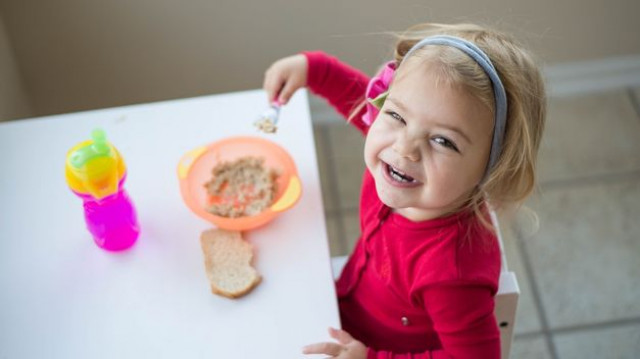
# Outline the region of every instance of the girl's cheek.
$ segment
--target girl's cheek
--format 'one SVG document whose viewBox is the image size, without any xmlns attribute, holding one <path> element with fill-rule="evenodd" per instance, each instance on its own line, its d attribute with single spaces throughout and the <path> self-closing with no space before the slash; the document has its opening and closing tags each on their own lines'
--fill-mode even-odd
<svg viewBox="0 0 640 359">
<path fill-rule="evenodd" d="M 378 141 L 381 135 L 382 131 L 380 130 L 380 126 L 378 125 L 374 122 L 370 128 L 367 134 L 366 138 L 366 142 L 375 143 Z"/>
<path fill-rule="evenodd" d="M 370 129 L 369 134 L 374 136 L 379 139 L 387 138 L 391 137 L 395 133 L 395 129 L 390 125 L 389 121 L 384 121 L 386 120 L 381 118 L 376 121 L 372 125 Z"/>
</svg>

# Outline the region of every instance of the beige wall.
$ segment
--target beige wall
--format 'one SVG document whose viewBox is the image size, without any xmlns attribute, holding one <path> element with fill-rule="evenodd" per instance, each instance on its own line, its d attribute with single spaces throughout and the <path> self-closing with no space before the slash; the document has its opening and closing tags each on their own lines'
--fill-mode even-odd
<svg viewBox="0 0 640 359">
<path fill-rule="evenodd" d="M 324 49 L 369 72 L 390 55 L 391 40 L 383 32 L 403 30 L 411 24 L 427 21 L 449 22 L 468 21 L 485 23 L 513 33 L 531 47 L 546 64 L 550 64 L 640 54 L 640 0 L 540 0 L 534 1 L 478 0 L 382 1 L 354 0 L 269 0 L 265 1 L 209 0 L 0 0 L 0 9 L 37 114 L 47 114 L 247 89 L 260 87 L 264 70 L 274 59 L 305 49 Z"/>
<path fill-rule="evenodd" d="M 15 60 L 13 50 L 7 36 L 2 18 L 0 18 L 0 121 L 24 117 L 28 117 L 32 115 L 28 97 L 23 85 L 19 70 Z"/>
</svg>

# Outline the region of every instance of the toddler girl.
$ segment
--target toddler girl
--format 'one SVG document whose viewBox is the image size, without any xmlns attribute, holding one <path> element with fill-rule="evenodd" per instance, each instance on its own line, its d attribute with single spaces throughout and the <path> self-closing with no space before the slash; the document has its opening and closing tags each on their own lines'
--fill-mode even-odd
<svg viewBox="0 0 640 359">
<path fill-rule="evenodd" d="M 396 44 L 395 60 L 387 63 L 373 79 L 322 52 L 307 52 L 277 61 L 266 71 L 264 86 L 270 99 L 286 103 L 297 88 L 305 86 L 324 98 L 366 136 L 364 155 L 366 169 L 363 178 L 360 206 L 361 236 L 336 285 L 343 331 L 330 328 L 330 334 L 338 342 L 310 344 L 303 349 L 304 354 L 323 354 L 339 358 L 500 358 L 500 337 L 494 314 L 494 302 L 500 271 L 500 249 L 489 215 L 490 209 L 502 210 L 520 205 L 531 192 L 535 183 L 535 162 L 544 123 L 545 95 L 541 76 L 530 55 L 506 35 L 474 25 L 423 24 L 409 29 Z"/>
</svg>

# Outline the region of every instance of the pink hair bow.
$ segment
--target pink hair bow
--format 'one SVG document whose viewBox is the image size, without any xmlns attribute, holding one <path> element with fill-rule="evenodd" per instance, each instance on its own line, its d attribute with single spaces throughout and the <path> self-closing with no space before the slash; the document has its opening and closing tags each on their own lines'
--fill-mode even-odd
<svg viewBox="0 0 640 359">
<path fill-rule="evenodd" d="M 382 68 L 369 82 L 365 93 L 366 101 L 366 111 L 362 117 L 362 121 L 369 126 L 371 125 L 377 116 L 385 98 L 394 75 L 396 64 L 395 66 L 395 61 L 389 61 Z"/>
</svg>

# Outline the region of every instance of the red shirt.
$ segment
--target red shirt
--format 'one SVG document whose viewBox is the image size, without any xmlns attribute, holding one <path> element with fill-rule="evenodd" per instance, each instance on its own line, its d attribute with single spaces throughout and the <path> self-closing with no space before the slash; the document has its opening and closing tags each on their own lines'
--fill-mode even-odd
<svg viewBox="0 0 640 359">
<path fill-rule="evenodd" d="M 377 194 L 373 177 L 365 170 L 360 203 L 361 236 L 336 285 L 343 329 L 368 346 L 368 358 L 458 358 L 491 359 L 500 357 L 500 336 L 494 314 L 494 296 L 497 292 L 500 269 L 500 253 L 498 241 L 494 234 L 480 224 L 472 213 L 465 211 L 441 218 L 418 222 L 414 222 L 400 215 L 382 203 Z M 362 102 L 369 77 L 321 52 L 305 52 L 309 64 L 307 84 L 311 91 L 327 99 L 345 118 Z M 360 113 L 353 118 L 352 124 L 366 134 L 368 127 L 362 120 Z"/>
</svg>

